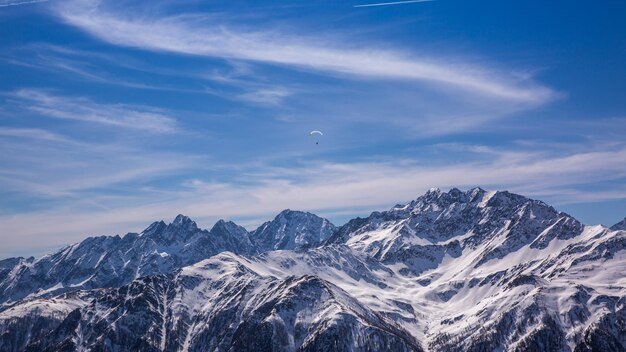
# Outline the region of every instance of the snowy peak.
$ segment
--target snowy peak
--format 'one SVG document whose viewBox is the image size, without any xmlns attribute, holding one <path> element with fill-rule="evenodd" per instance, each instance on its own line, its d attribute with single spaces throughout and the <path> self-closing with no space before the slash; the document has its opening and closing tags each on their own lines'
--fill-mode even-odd
<svg viewBox="0 0 626 352">
<path fill-rule="evenodd" d="M 464 192 L 456 188 L 452 188 L 447 192 L 443 192 L 438 189 L 429 191 L 424 195 L 409 203 L 407 207 L 411 209 L 412 213 L 422 213 L 430 211 L 434 211 L 443 210 L 454 205 L 459 206 L 465 206 L 482 208 L 487 207 L 516 207 L 531 200 L 523 196 L 511 193 L 507 191 L 500 191 L 488 192 L 478 187 Z"/>
<path fill-rule="evenodd" d="M 183 228 L 187 230 L 194 230 L 198 229 L 196 223 L 186 216 L 181 214 L 179 214 L 170 225 L 172 227 L 176 227 Z"/>
<path fill-rule="evenodd" d="M 295 250 L 317 245 L 329 238 L 337 228 L 329 221 L 308 212 L 294 211 L 287 209 L 278 214 L 273 220 L 265 223 L 251 233 L 250 237 L 260 251 L 264 251 L 284 249 Z"/>
<path fill-rule="evenodd" d="M 142 235 L 150 236 L 150 234 L 163 232 L 162 231 L 168 226 L 165 222 L 161 220 L 162 221 L 155 222 L 150 225 L 145 230 L 141 232 L 141 236 Z"/>
<path fill-rule="evenodd" d="M 621 230 L 626 231 L 626 218 L 623 219 L 623 220 L 617 223 L 610 227 L 611 230 Z"/>
<path fill-rule="evenodd" d="M 545 203 L 505 191 L 487 192 L 480 188 L 474 188 L 465 192 L 453 187 L 449 192 L 443 192 L 438 189 L 430 190 L 426 194 L 403 206 L 397 206 L 385 212 L 374 212 L 366 219 L 349 223 L 346 229 L 339 229 L 345 234 L 346 230 L 350 232 L 369 231 L 382 227 L 388 228 L 402 223 L 401 229 L 434 243 L 448 240 L 454 237 L 464 235 L 471 230 L 478 228 L 484 233 L 492 228 L 493 223 L 497 223 L 503 227 L 506 220 L 521 218 L 530 219 L 535 221 L 554 220 L 568 215 L 559 212 Z"/>
<path fill-rule="evenodd" d="M 459 202 L 464 203 L 471 202 L 482 199 L 482 196 L 488 193 L 482 189 L 478 187 L 464 192 L 456 188 L 451 188 L 448 192 L 444 192 L 437 188 L 430 189 L 427 193 L 408 204 L 414 206 L 420 202 L 425 203 L 443 205 L 448 205 L 452 203 Z"/>
<path fill-rule="evenodd" d="M 243 255 L 248 255 L 256 253 L 245 229 L 231 222 L 219 221 L 211 231 L 200 230 L 194 221 L 183 215 L 178 215 L 170 224 L 160 221 L 153 223 L 140 234 L 130 233 L 124 236 L 108 236 L 90 237 L 79 243 L 68 246 L 55 253 L 36 259 L 13 259 L 0 262 L 0 311 L 3 303 L 11 302 L 30 297 L 48 297 L 68 291 L 106 287 L 118 287 L 142 276 L 171 273 L 186 265 L 190 265 L 225 251 Z"/>
<path fill-rule="evenodd" d="M 156 222 L 152 224 L 141 233 L 140 235 L 148 238 L 161 245 L 172 245 L 176 243 L 183 243 L 189 241 L 191 237 L 201 231 L 199 230 L 196 223 L 186 216 L 179 214 L 171 223 L 167 224 L 163 221 Z"/>
<path fill-rule="evenodd" d="M 186 235 L 196 233 L 200 230 L 195 222 L 185 215 L 179 214 L 171 223 L 167 225 L 165 229 L 165 233 L 172 235 Z"/>
<path fill-rule="evenodd" d="M 457 256 L 466 248 L 488 247 L 475 264 L 480 265 L 492 259 L 500 258 L 526 245 L 532 244 L 537 248 L 545 248 L 554 238 L 563 239 L 570 238 L 580 233 L 584 227 L 577 220 L 540 201 L 531 199 L 505 191 L 488 192 L 480 188 L 474 188 L 464 192 L 453 187 L 448 193 L 435 188 L 407 204 L 396 206 L 387 211 L 373 213 L 367 218 L 359 218 L 352 220 L 338 230 L 328 243 L 344 243 L 355 249 L 382 260 L 408 260 L 412 256 L 419 255 L 430 258 L 428 264 L 419 265 L 412 263 L 410 271 L 415 273 L 416 265 L 421 268 L 417 272 L 437 266 L 446 255 Z"/>
<path fill-rule="evenodd" d="M 238 225 L 231 221 L 219 220 L 212 228 L 210 231 L 212 233 L 227 233 L 234 236 L 245 237 L 247 236 L 248 232 L 246 229 Z"/>
<path fill-rule="evenodd" d="M 257 251 L 251 241 L 247 230 L 231 221 L 219 220 L 212 228 L 209 232 L 210 236 L 204 241 L 211 245 L 218 245 L 220 248 L 216 248 L 216 252 L 220 252 L 226 250 L 236 253 L 246 255 L 255 254 Z"/>
</svg>

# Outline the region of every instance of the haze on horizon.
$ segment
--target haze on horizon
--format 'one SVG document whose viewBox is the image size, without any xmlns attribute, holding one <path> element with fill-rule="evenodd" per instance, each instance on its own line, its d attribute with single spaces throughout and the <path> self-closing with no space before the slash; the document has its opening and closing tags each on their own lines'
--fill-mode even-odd
<svg viewBox="0 0 626 352">
<path fill-rule="evenodd" d="M 70 0 L 66 1 L 32 1 L 0 0 L 0 242 L 0 258 L 42 253 L 89 236 L 140 231 L 154 220 L 170 220 L 182 212 L 206 229 L 221 217 L 251 228 L 286 208 L 313 212 L 340 224 L 348 219 L 416 198 L 432 187 L 504 189 L 550 203 L 586 223 L 611 225 L 626 217 L 626 30 L 623 24 L 626 3 L 580 4 L 564 1 L 486 2 L 425 1 L 385 6 L 356 6 L 380 1 L 231 1 L 227 3 L 191 0 L 164 2 Z M 311 130 L 324 131 L 318 146 L 308 136 Z"/>
</svg>

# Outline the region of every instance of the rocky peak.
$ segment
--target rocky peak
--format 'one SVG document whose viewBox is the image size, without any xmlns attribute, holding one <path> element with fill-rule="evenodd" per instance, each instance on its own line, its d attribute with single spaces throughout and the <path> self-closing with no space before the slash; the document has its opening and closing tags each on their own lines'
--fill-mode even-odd
<svg viewBox="0 0 626 352">
<path fill-rule="evenodd" d="M 505 191 L 497 191 L 490 196 L 488 200 L 485 204 L 490 207 L 509 207 L 507 208 L 516 207 L 531 200 L 523 196 Z"/>
<path fill-rule="evenodd" d="M 163 220 L 156 222 L 153 223 L 149 226 L 140 234 L 144 235 L 148 236 L 155 233 L 160 233 L 166 229 L 167 225 Z"/>
<path fill-rule="evenodd" d="M 180 228 L 191 231 L 198 230 L 197 224 L 188 217 L 184 215 L 180 214 L 179 214 L 169 226 L 169 227 L 173 227 Z"/>
<path fill-rule="evenodd" d="M 480 188 L 473 188 L 465 192 L 453 187 L 449 192 L 433 189 L 404 206 L 397 206 L 385 212 L 373 212 L 368 218 L 352 220 L 338 230 L 329 243 L 343 243 L 376 256 L 388 257 L 411 248 L 412 253 L 425 246 L 444 246 L 449 241 L 459 238 L 461 247 L 475 247 L 488 242 L 496 236 L 506 233 L 507 237 L 500 248 L 492 248 L 493 254 L 484 258 L 500 257 L 537 239 L 535 246 L 542 247 L 555 238 L 564 239 L 578 234 L 582 229 L 582 224 L 569 216 L 540 201 L 531 199 L 506 191 L 488 192 Z M 537 240 L 540 233 L 556 224 L 553 228 Z"/>
<path fill-rule="evenodd" d="M 179 214 L 171 223 L 167 224 L 162 221 L 156 222 L 150 225 L 147 229 L 143 231 L 141 236 L 146 240 L 151 240 L 160 245 L 164 245 L 168 246 L 177 243 L 184 243 L 190 240 L 195 235 L 201 231 L 195 222 L 185 215 Z"/>
<path fill-rule="evenodd" d="M 228 233 L 228 234 L 240 237 L 247 237 L 248 231 L 244 227 L 240 226 L 235 223 L 231 221 L 227 221 L 220 219 L 212 228 L 210 231 L 212 233 Z"/>
<path fill-rule="evenodd" d="M 286 221 L 295 219 L 300 218 L 300 219 L 309 218 L 317 218 L 317 216 L 311 213 L 307 212 L 291 210 L 292 209 L 286 209 L 282 211 L 275 217 L 274 221 L 275 220 L 282 221 Z"/>
<path fill-rule="evenodd" d="M 280 213 L 271 221 L 265 223 L 251 233 L 250 237 L 260 251 L 276 250 L 281 249 L 299 249 L 318 244 L 329 238 L 336 229 L 334 225 L 327 220 L 317 216 L 311 213 L 286 209 Z"/>
</svg>

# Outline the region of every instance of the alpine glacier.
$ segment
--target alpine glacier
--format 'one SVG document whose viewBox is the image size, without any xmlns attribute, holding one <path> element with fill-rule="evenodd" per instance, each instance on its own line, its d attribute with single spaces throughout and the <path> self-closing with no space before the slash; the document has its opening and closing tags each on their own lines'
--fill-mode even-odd
<svg viewBox="0 0 626 352">
<path fill-rule="evenodd" d="M 172 223 L 155 222 L 140 234 L 91 238 L 41 258 L 11 258 L 0 261 L 0 351 L 575 351 L 626 351 L 626 232 L 622 223 L 610 227 L 586 225 L 542 202 L 504 191 L 488 191 L 476 188 L 464 192 L 454 188 L 445 193 L 435 188 L 410 203 L 352 220 L 337 228 L 327 220 L 308 213 L 286 210 L 251 233 L 232 222 L 219 221 L 210 231 L 202 230 L 190 219 L 180 214 Z"/>
</svg>

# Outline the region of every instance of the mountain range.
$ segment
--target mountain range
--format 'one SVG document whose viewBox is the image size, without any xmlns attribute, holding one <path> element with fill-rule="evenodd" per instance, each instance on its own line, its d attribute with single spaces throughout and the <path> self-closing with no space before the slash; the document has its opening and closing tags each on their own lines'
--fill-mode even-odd
<svg viewBox="0 0 626 352">
<path fill-rule="evenodd" d="M 40 258 L 11 258 L 0 261 L 0 351 L 574 351 L 626 351 L 626 219 L 611 227 L 587 225 L 545 203 L 504 191 L 488 191 L 478 188 L 465 191 L 433 189 L 409 203 L 349 221 L 340 227 L 311 213 L 286 210 L 251 232 L 233 222 L 219 221 L 209 230 L 202 230 L 189 218 L 179 214 L 172 223 L 154 222 L 142 232 L 118 236 L 92 237 Z"/>
</svg>

